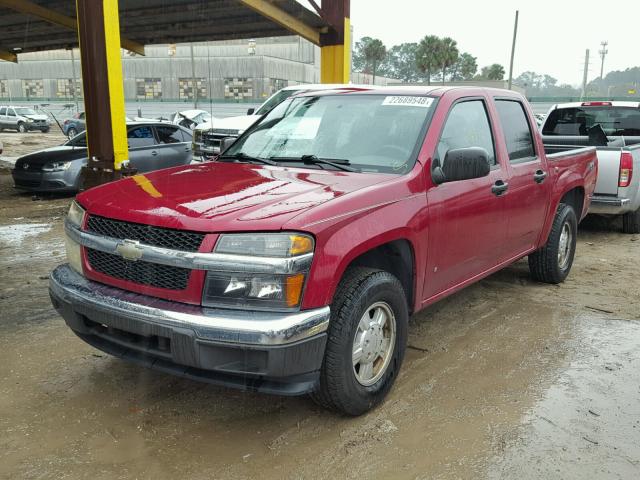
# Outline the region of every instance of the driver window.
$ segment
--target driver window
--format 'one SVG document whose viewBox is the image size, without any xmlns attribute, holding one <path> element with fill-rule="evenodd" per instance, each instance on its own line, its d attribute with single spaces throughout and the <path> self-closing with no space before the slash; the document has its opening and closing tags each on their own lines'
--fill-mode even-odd
<svg viewBox="0 0 640 480">
<path fill-rule="evenodd" d="M 16 116 L 14 110 L 12 109 L 7 109 L 7 115 L 10 116 Z"/>
<path fill-rule="evenodd" d="M 481 147 L 487 151 L 490 164 L 495 166 L 496 160 L 493 139 L 486 109 L 483 100 L 472 100 L 458 103 L 453 106 L 449 113 L 437 147 L 436 157 L 442 166 L 448 150 L 469 147 Z"/>
</svg>

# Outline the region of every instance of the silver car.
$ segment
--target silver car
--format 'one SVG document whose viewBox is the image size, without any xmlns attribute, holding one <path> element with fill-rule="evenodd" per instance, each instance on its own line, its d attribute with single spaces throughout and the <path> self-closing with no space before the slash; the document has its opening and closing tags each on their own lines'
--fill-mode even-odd
<svg viewBox="0 0 640 480">
<path fill-rule="evenodd" d="M 35 152 L 21 157 L 17 160 L 12 171 L 15 187 L 20 190 L 40 192 L 78 192 L 80 187 L 80 171 L 87 162 L 86 132 L 82 132 L 62 145 Z M 190 130 L 180 126 L 165 123 L 134 122 L 126 124 L 129 150 L 129 164 L 141 173 L 164 168 L 189 164 L 192 159 L 192 134 Z"/>
<path fill-rule="evenodd" d="M 50 129 L 50 123 L 47 114 L 38 113 L 30 107 L 10 106 L 0 106 L 0 131 L 3 129 L 11 129 L 23 133 L 33 130 L 39 130 L 46 134 Z"/>
</svg>

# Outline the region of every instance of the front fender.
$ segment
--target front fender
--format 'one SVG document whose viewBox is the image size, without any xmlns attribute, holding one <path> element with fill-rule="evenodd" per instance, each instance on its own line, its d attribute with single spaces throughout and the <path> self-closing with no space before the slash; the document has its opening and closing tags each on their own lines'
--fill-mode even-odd
<svg viewBox="0 0 640 480">
<path fill-rule="evenodd" d="M 415 196 L 343 217 L 315 234 L 317 247 L 303 302 L 303 308 L 314 308 L 331 304 L 336 289 L 345 271 L 354 260 L 363 254 L 384 244 L 399 240 L 408 240 L 414 254 L 414 291 L 419 292 L 424 279 L 424 268 L 418 267 L 426 264 L 426 243 L 427 239 L 426 226 L 427 212 L 423 194 Z"/>
</svg>

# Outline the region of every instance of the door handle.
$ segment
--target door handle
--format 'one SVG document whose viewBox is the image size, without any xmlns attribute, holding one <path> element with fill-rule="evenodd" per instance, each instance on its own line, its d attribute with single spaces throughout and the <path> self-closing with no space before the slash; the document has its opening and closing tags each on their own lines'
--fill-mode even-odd
<svg viewBox="0 0 640 480">
<path fill-rule="evenodd" d="M 508 190 L 508 183 L 505 182 L 501 180 L 497 180 L 491 188 L 491 192 L 496 196 L 500 196 Z"/>
<path fill-rule="evenodd" d="M 152 156 L 156 156 L 158 155 L 157 151 L 153 150 L 155 151 L 152 151 L 150 152 Z"/>
<path fill-rule="evenodd" d="M 537 170 L 534 174 L 534 181 L 539 184 L 544 182 L 548 174 L 545 171 L 541 170 Z"/>
</svg>

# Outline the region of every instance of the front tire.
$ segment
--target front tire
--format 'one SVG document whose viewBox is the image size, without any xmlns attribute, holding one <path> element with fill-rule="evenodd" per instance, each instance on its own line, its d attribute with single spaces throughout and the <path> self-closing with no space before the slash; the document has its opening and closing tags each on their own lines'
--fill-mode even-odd
<svg viewBox="0 0 640 480">
<path fill-rule="evenodd" d="M 41 132 L 46 134 L 47 133 L 51 130 L 50 129 L 48 126 L 47 128 L 41 129 Z"/>
<path fill-rule="evenodd" d="M 78 133 L 76 129 L 72 127 L 71 129 L 70 127 L 67 133 L 68 138 L 71 139 L 75 137 Z"/>
<path fill-rule="evenodd" d="M 17 131 L 20 133 L 26 133 L 27 131 L 26 125 L 22 122 L 19 122 L 17 126 Z"/>
<path fill-rule="evenodd" d="M 338 288 L 334 299 L 325 355 L 321 369 L 319 389 L 311 395 L 317 403 L 326 408 L 353 416 L 360 415 L 372 409 L 384 399 L 397 377 L 405 353 L 407 338 L 408 307 L 404 290 L 399 280 L 388 272 L 362 267 L 355 267 L 347 270 Z"/>
<path fill-rule="evenodd" d="M 563 282 L 569 274 L 575 255 L 577 234 L 577 218 L 574 210 L 570 205 L 560 203 L 547 242 L 544 247 L 529 255 L 528 260 L 531 275 L 534 280 L 546 283 L 557 284 Z"/>
<path fill-rule="evenodd" d="M 640 208 L 634 211 L 630 212 L 623 215 L 623 233 L 630 234 L 636 234 L 640 233 Z"/>
</svg>

